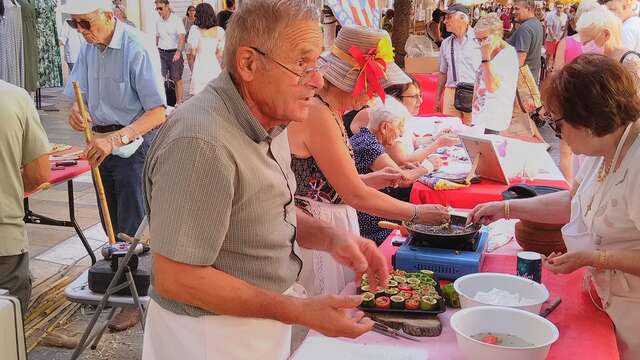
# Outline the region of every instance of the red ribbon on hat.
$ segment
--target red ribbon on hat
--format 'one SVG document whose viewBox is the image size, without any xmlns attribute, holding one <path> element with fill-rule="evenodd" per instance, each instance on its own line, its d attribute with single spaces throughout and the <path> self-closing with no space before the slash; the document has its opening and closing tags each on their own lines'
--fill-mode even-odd
<svg viewBox="0 0 640 360">
<path fill-rule="evenodd" d="M 383 102 L 385 101 L 385 93 L 383 88 L 380 84 L 380 80 L 385 78 L 385 73 L 387 69 L 387 64 L 383 58 L 376 58 L 378 49 L 374 48 L 369 49 L 365 55 L 357 46 L 352 46 L 349 51 L 354 60 L 356 61 L 360 70 L 352 94 L 354 96 L 358 96 L 364 91 L 371 98 L 376 92 Z"/>
</svg>

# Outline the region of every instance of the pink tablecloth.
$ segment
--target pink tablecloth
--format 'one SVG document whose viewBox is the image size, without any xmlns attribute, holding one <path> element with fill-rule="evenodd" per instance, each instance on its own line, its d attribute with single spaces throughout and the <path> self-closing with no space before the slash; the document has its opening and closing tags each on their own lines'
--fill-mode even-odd
<svg viewBox="0 0 640 360">
<path fill-rule="evenodd" d="M 556 275 L 543 270 L 543 282 L 549 290 L 551 295 L 550 300 L 559 295 L 563 299 L 561 304 L 548 318 L 557 326 L 560 332 L 560 338 L 551 348 L 548 359 L 553 360 L 580 359 L 599 360 L 618 360 L 619 356 L 613 326 L 606 314 L 596 309 L 592 303 L 587 293 L 582 290 L 582 277 L 585 271 L 578 271 L 568 275 Z M 429 352 L 429 360 L 460 360 L 464 359 L 462 354 L 458 351 L 455 334 L 449 325 L 449 320 L 455 310 L 449 309 L 439 316 L 443 326 L 442 334 L 438 337 L 424 339 L 419 343 L 406 340 L 397 340 L 372 332 L 363 335 L 356 339 L 342 339 L 363 344 L 375 344 L 404 347 L 413 347 L 425 349 Z M 516 260 L 514 255 L 507 255 L 487 254 L 481 271 L 490 272 L 515 273 Z M 381 251 L 387 256 L 389 263 L 397 248 L 390 245 L 393 234 L 380 247 Z M 355 293 L 355 284 L 351 283 L 342 293 L 346 294 Z M 518 250 L 513 247 L 500 253 L 506 254 Z M 311 332 L 308 336 L 322 336 L 317 333 Z"/>
<path fill-rule="evenodd" d="M 87 160 L 78 160 L 77 165 L 65 167 L 61 170 L 51 170 L 51 174 L 48 183 L 52 186 L 65 182 L 92 170 Z M 24 197 L 28 197 L 36 192 L 30 193 L 25 193 Z"/>
</svg>

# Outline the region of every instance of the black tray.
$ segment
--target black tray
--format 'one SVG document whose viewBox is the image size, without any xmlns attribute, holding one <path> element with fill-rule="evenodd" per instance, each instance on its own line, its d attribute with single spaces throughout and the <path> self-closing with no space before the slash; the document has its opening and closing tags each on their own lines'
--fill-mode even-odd
<svg viewBox="0 0 640 360">
<path fill-rule="evenodd" d="M 436 278 L 436 283 L 435 288 L 440 296 L 438 303 L 439 305 L 438 309 L 434 310 L 427 311 L 418 309 L 419 310 L 393 309 L 382 309 L 374 307 L 363 307 L 362 305 L 358 306 L 358 309 L 364 312 L 377 313 L 400 314 L 413 315 L 420 315 L 431 316 L 443 313 L 446 311 L 446 302 L 443 295 L 440 285 Z"/>
</svg>

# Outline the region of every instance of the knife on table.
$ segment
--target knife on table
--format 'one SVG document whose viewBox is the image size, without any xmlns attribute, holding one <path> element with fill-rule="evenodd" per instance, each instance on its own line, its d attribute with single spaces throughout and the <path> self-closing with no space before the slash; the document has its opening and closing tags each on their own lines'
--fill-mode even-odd
<svg viewBox="0 0 640 360">
<path fill-rule="evenodd" d="M 541 311 L 539 315 L 545 318 L 553 311 L 554 311 L 561 302 L 561 298 L 558 296 L 542 311 Z"/>
</svg>

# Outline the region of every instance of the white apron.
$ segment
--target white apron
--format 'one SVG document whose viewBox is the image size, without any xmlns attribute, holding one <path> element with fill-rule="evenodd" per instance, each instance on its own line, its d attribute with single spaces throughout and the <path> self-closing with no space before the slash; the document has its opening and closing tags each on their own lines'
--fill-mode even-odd
<svg viewBox="0 0 640 360">
<path fill-rule="evenodd" d="M 288 358 L 290 354 L 291 338 L 291 326 L 274 320 L 217 315 L 194 317 L 178 315 L 164 309 L 153 300 L 149 304 L 146 317 L 142 360 L 217 360 L 221 359 L 230 360 L 260 359 L 271 360 L 283 360 Z M 302 297 L 306 296 L 305 292 L 301 285 L 294 284 L 282 294 L 291 296 Z"/>
<path fill-rule="evenodd" d="M 352 270 L 340 264 L 327 252 L 305 249 L 300 247 L 300 254 L 303 261 L 303 266 L 299 279 L 299 283 L 302 284 L 310 296 L 314 296 L 332 294 L 339 294 L 347 284 L 355 279 L 355 275 Z M 319 202 L 308 198 L 301 198 L 310 205 L 306 208 L 316 219 L 329 223 L 335 228 L 356 234 L 359 234 L 359 228 L 356 210 L 346 204 L 331 204 Z"/>
<path fill-rule="evenodd" d="M 640 278 L 617 270 L 607 270 L 599 271 L 591 269 L 586 273 L 585 284 L 586 290 L 589 291 L 593 282 L 604 308 L 615 325 L 618 345 L 622 360 L 636 360 L 640 359 L 640 298 Z M 606 238 L 598 235 L 593 231 L 594 215 L 607 200 L 607 190 L 613 182 L 615 172 L 613 168 L 602 184 L 592 183 L 588 185 L 595 186 L 595 194 L 591 206 L 591 210 L 583 209 L 582 201 L 587 185 L 589 175 L 585 176 L 581 185 L 571 202 L 571 215 L 570 222 L 562 228 L 562 232 L 567 251 L 572 252 L 584 250 L 603 250 L 612 249 Z M 614 156 L 612 164 L 616 164 L 621 151 L 631 128 L 630 124 L 623 134 Z"/>
</svg>

